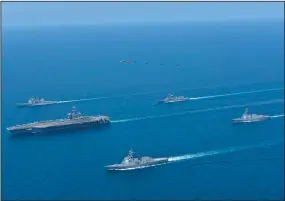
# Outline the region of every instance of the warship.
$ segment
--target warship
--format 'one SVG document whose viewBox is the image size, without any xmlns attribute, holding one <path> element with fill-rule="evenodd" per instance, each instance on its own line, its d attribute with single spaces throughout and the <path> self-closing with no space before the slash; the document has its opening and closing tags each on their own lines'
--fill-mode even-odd
<svg viewBox="0 0 285 201">
<path fill-rule="evenodd" d="M 250 123 L 254 122 L 263 121 L 271 118 L 271 116 L 265 115 L 252 114 L 248 114 L 248 109 L 247 107 L 245 111 L 242 116 L 243 117 L 232 119 L 233 123 Z"/>
<path fill-rule="evenodd" d="M 120 63 L 134 64 L 137 62 L 134 60 L 121 60 Z"/>
<path fill-rule="evenodd" d="M 29 99 L 27 103 L 20 103 L 16 105 L 19 107 L 28 107 L 41 106 L 55 104 L 59 102 L 57 101 L 45 101 L 42 97 L 41 99 L 39 98 L 33 98 L 33 97 Z"/>
<path fill-rule="evenodd" d="M 188 100 L 191 100 L 191 98 L 189 98 L 182 96 L 175 96 L 171 94 L 170 93 L 167 97 L 161 100 L 156 101 L 159 103 L 171 103 L 180 102 Z"/>
<path fill-rule="evenodd" d="M 67 118 L 61 119 L 52 120 L 44 121 L 37 122 L 20 125 L 13 126 L 6 129 L 12 134 L 33 133 L 35 133 L 50 132 L 62 130 L 73 129 L 90 126 L 95 126 L 106 125 L 110 123 L 110 121 L 109 117 L 105 116 L 97 115 L 99 116 L 84 116 L 79 112 L 76 110 L 75 106 L 73 106 L 72 110 L 69 114 L 68 112 Z"/>
<path fill-rule="evenodd" d="M 120 164 L 117 164 L 105 166 L 108 170 L 127 170 L 136 169 L 153 166 L 155 165 L 164 164 L 168 162 L 168 158 L 167 157 L 161 158 L 142 157 L 141 158 L 135 157 L 134 158 L 134 153 L 132 149 L 129 152 L 128 156 L 126 156 Z"/>
</svg>

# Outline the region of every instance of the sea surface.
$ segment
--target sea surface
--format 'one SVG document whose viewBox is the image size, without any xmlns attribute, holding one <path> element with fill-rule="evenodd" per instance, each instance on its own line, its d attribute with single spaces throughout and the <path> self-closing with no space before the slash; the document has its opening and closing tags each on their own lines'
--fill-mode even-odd
<svg viewBox="0 0 285 201">
<path fill-rule="evenodd" d="M 2 200 L 44 200 L 137 199 L 209 199 L 284 199 L 284 115 L 284 33 L 284 21 L 264 21 L 201 23 L 116 25 L 43 27 L 29 27 L 3 28 L 2 93 Z M 63 118 L 71 109 L 74 104 L 85 115 L 109 115 L 112 121 L 110 126 L 100 129 L 91 129 L 48 134 L 11 137 L 6 128 L 10 126 L 36 121 Z M 121 162 L 131 147 L 138 156 L 172 157 L 172 163 L 149 168 L 129 171 L 109 172 L 103 166 Z M 26 102 L 31 96 L 38 96 L 50 100 L 66 101 L 93 98 L 99 99 L 77 101 L 37 108 L 17 108 L 15 103 Z M 247 106 L 250 112 L 271 115 L 277 117 L 263 122 L 248 124 L 233 125 L 231 119 L 241 116 Z M 172 104 L 156 104 L 157 100 L 164 98 L 169 93 L 191 97 L 200 97 L 195 100 Z M 123 64 L 118 61 L 123 59 L 136 60 L 136 64 Z"/>
</svg>

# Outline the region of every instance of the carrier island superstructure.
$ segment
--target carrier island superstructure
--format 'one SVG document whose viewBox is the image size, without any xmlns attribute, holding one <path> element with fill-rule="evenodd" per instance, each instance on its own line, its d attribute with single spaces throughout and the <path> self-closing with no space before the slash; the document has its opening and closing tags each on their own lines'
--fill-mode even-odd
<svg viewBox="0 0 285 201">
<path fill-rule="evenodd" d="M 69 114 L 68 112 L 67 118 L 61 119 L 52 120 L 35 122 L 26 124 L 13 126 L 6 129 L 12 134 L 34 133 L 50 132 L 62 130 L 75 129 L 84 127 L 99 126 L 108 125 L 110 122 L 110 118 L 107 116 L 98 115 L 96 116 L 84 116 L 79 112 L 76 110 L 75 106 L 73 106 L 72 110 Z"/>
</svg>

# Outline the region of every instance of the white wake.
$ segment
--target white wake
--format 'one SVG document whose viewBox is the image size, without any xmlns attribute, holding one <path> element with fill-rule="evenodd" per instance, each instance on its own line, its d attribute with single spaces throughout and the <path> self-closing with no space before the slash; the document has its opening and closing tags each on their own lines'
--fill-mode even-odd
<svg viewBox="0 0 285 201">
<path fill-rule="evenodd" d="M 125 95 L 110 96 L 96 97 L 90 98 L 78 99 L 72 100 L 58 101 L 57 104 L 61 104 L 75 102 L 79 102 L 95 100 L 107 99 L 116 98 L 128 97 L 135 96 L 145 95 L 156 94 L 160 92 L 150 92 L 148 93 L 140 93 Z M 210 96 L 206 96 L 187 98 L 189 100 L 196 100 L 205 99 L 222 97 L 231 96 L 241 95 L 245 94 L 249 94 L 265 92 L 271 91 L 284 90 L 284 88 L 273 88 L 271 89 L 259 90 L 243 92 L 233 93 L 223 94 Z"/>
<path fill-rule="evenodd" d="M 246 150 L 251 149 L 258 148 L 266 146 L 270 146 L 278 144 L 283 143 L 284 138 L 283 137 L 281 141 L 280 139 L 272 142 L 265 142 L 255 145 L 245 146 L 235 147 L 225 148 L 227 149 L 216 150 L 204 152 L 198 152 L 200 153 L 182 155 L 182 156 L 169 157 L 169 162 L 175 162 L 180 161 L 197 158 L 222 154 L 225 154 L 233 152 Z"/>
<path fill-rule="evenodd" d="M 260 90 L 250 91 L 244 92 L 232 93 L 224 94 L 216 95 L 208 96 L 192 97 L 187 99 L 190 100 L 198 100 L 205 99 L 216 98 L 221 97 L 234 96 L 239 95 L 250 94 L 257 93 L 266 92 L 273 91 L 284 90 L 284 88 L 271 88 L 273 89 Z"/>
<path fill-rule="evenodd" d="M 275 100 L 257 102 L 246 104 L 232 105 L 219 107 L 213 108 L 209 108 L 197 110 L 186 111 L 178 113 L 162 115 L 154 116 L 149 116 L 141 117 L 126 119 L 116 120 L 112 120 L 111 123 L 121 123 L 135 121 L 150 119 L 163 118 L 169 117 L 182 115 L 189 114 L 193 114 L 207 112 L 213 111 L 224 110 L 228 109 L 245 107 L 252 106 L 256 106 L 269 104 L 281 102 L 284 102 L 284 99 L 273 99 Z M 278 118 L 281 115 L 277 115 L 277 116 L 273 116 L 273 118 L 278 116 Z"/>
<path fill-rule="evenodd" d="M 275 118 L 284 117 L 284 114 L 280 114 L 282 115 L 277 115 L 271 116 L 271 118 Z"/>
</svg>

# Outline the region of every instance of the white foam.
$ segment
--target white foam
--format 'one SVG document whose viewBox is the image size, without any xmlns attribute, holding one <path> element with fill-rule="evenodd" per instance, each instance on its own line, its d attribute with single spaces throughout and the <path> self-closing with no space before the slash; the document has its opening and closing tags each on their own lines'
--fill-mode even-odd
<svg viewBox="0 0 285 201">
<path fill-rule="evenodd" d="M 199 100 L 204 99 L 215 98 L 222 97 L 233 96 L 240 95 L 249 94 L 258 93 L 271 91 L 284 90 L 284 88 L 271 88 L 273 89 L 260 90 L 250 91 L 244 92 L 232 93 L 224 94 L 209 96 L 193 97 L 189 98 L 189 100 Z"/>
<path fill-rule="evenodd" d="M 92 98 L 80 99 L 74 100 L 60 101 L 56 102 L 59 104 L 65 103 L 76 102 L 88 101 L 92 100 L 96 100 L 108 98 L 110 97 L 98 97 L 96 98 Z"/>
<path fill-rule="evenodd" d="M 59 101 L 56 103 L 60 104 L 64 103 L 77 102 L 88 101 L 95 100 L 108 99 L 115 98 L 119 98 L 133 96 L 146 95 L 158 93 L 159 92 L 150 92 L 148 93 L 139 93 L 135 94 L 123 95 L 112 96 L 98 97 L 91 98 L 79 99 L 73 100 Z"/>
<path fill-rule="evenodd" d="M 270 146 L 278 144 L 283 143 L 284 138 L 274 141 L 270 142 L 264 142 L 256 145 L 244 146 L 236 147 L 232 147 L 220 150 L 209 151 L 205 152 L 198 152 L 200 153 L 182 155 L 182 156 L 169 157 L 168 161 L 171 162 L 176 162 L 191 159 L 203 157 L 216 155 L 230 153 L 232 152 L 245 150 L 250 149 L 258 148 L 266 146 Z"/>
<path fill-rule="evenodd" d="M 277 115 L 271 116 L 271 118 L 275 118 L 284 117 L 284 114 L 280 114 L 282 115 Z"/>
</svg>

